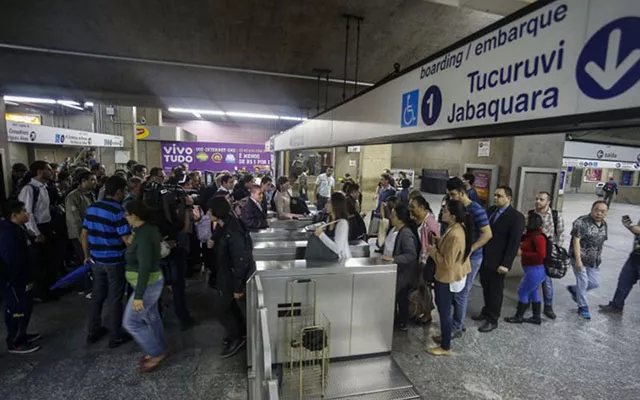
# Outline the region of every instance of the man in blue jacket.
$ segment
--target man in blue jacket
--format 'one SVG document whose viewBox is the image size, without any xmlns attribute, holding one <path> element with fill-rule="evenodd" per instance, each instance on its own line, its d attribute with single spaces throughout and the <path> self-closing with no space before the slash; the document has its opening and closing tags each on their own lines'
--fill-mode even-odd
<svg viewBox="0 0 640 400">
<path fill-rule="evenodd" d="M 41 348 L 33 343 L 42 337 L 38 334 L 28 334 L 27 330 L 33 307 L 32 295 L 31 291 L 33 287 L 33 261 L 30 255 L 31 240 L 24 226 L 30 219 L 24 203 L 16 200 L 9 200 L 3 207 L 4 220 L 0 221 L 0 261 L 2 274 L 1 279 L 5 304 L 5 320 L 7 327 L 7 337 L 6 341 L 9 353 L 20 354 L 25 354 L 37 351 Z"/>
</svg>

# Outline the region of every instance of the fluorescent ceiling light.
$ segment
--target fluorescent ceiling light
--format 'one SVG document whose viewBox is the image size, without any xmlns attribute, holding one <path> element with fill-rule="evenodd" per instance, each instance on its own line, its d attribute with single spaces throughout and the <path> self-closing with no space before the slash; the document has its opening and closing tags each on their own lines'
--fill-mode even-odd
<svg viewBox="0 0 640 400">
<path fill-rule="evenodd" d="M 226 115 L 231 117 L 246 118 L 267 119 L 279 119 L 279 116 L 270 114 L 256 114 L 252 113 L 236 112 L 227 112 Z"/>
<path fill-rule="evenodd" d="M 12 105 L 16 106 L 20 104 L 14 102 L 5 100 L 4 103 L 8 105 Z"/>
<path fill-rule="evenodd" d="M 192 114 L 196 113 L 202 115 L 225 115 L 225 111 L 213 110 L 205 110 L 195 109 L 175 108 L 171 107 L 167 109 L 169 112 L 180 113 L 188 113 Z"/>
<path fill-rule="evenodd" d="M 282 116 L 278 117 L 282 120 L 293 121 L 304 121 L 308 118 L 298 117 Z"/>
<path fill-rule="evenodd" d="M 40 98 L 36 98 L 17 96 L 5 96 L 2 98 L 6 101 L 8 101 L 20 103 L 34 103 L 51 104 L 55 104 L 56 100 L 52 99 Z"/>
<path fill-rule="evenodd" d="M 67 100 L 60 100 L 56 101 L 56 103 L 61 105 L 67 107 L 78 110 L 84 110 L 80 105 L 78 102 Z"/>
<path fill-rule="evenodd" d="M 94 103 L 92 102 L 85 102 L 84 105 L 85 108 L 90 108 L 94 107 Z"/>
<path fill-rule="evenodd" d="M 179 108 L 169 107 L 167 111 L 174 113 L 186 113 L 194 115 L 197 118 L 202 119 L 202 115 L 209 115 L 226 116 L 236 118 L 247 118 L 260 119 L 275 120 L 300 121 L 304 121 L 308 118 L 301 117 L 281 116 L 270 114 L 263 114 L 231 111 L 227 112 L 219 110 L 190 109 L 186 108 Z"/>
</svg>

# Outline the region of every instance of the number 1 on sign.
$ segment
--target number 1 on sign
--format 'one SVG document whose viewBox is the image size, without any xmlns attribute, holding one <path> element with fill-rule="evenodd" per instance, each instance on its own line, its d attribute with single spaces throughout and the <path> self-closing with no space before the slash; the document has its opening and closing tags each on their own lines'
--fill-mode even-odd
<svg viewBox="0 0 640 400">
<path fill-rule="evenodd" d="M 428 93 L 428 96 L 425 101 L 427 106 L 427 115 L 430 119 L 433 114 L 433 99 L 434 95 L 432 91 L 431 93 Z"/>
</svg>

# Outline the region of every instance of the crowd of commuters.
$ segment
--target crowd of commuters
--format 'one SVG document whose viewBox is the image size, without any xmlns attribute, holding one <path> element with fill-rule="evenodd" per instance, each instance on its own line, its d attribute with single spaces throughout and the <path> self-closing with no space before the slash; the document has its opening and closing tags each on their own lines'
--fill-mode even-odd
<svg viewBox="0 0 640 400">
<path fill-rule="evenodd" d="M 13 196 L 4 204 L 0 235 L 0 255 L 8 348 L 13 354 L 37 351 L 40 334 L 27 332 L 34 301 L 55 301 L 63 292 L 49 289 L 60 277 L 79 265 L 91 266 L 77 288 L 90 299 L 87 342 L 93 344 L 108 335 L 110 349 L 134 339 L 142 350 L 141 371 L 151 371 L 161 364 L 167 354 L 161 308 L 166 286 L 170 288 L 174 311 L 185 331 L 195 324 L 187 306 L 185 279 L 192 269 L 204 266 L 210 271 L 208 282 L 213 289 L 215 314 L 225 331 L 222 358 L 234 356 L 246 343 L 245 284 L 255 268 L 250 231 L 269 227 L 269 209 L 282 220 L 304 218 L 308 213 L 306 202 L 309 192 L 306 171 L 278 178 L 274 186 L 271 176 L 255 176 L 243 171 L 237 173 L 221 172 L 206 186 L 201 172 L 175 166 L 168 177 L 162 168 L 150 168 L 134 162 L 108 176 L 103 165 L 92 158 L 84 165 L 57 165 L 38 160 L 29 167 L 13 166 Z M 524 270 L 514 316 L 505 318 L 505 322 L 540 324 L 542 313 L 553 320 L 553 283 L 545 268 L 553 245 L 561 247 L 564 240 L 564 222 L 562 214 L 551 208 L 552 198 L 548 192 L 537 193 L 535 207 L 524 215 L 512 206 L 513 192 L 507 185 L 495 189 L 493 206 L 486 209 L 479 201 L 472 173 L 447 181 L 447 196 L 438 219 L 421 193 L 412 189 L 405 175 L 396 180 L 386 171 L 381 175 L 368 233 L 364 222 L 360 187 L 349 175 L 342 179 L 342 190 L 337 190 L 333 167 L 328 167 L 316 179 L 311 201 L 317 205 L 322 224 L 314 233 L 337 260 L 351 259 L 350 242 L 376 236 L 381 258 L 397 264 L 395 326 L 405 332 L 410 322 L 430 323 L 433 306 L 432 290 L 439 313 L 441 334 L 433 337 L 438 346 L 426 350 L 433 355 L 452 355 L 452 340 L 463 336 L 470 292 L 479 273 L 484 305 L 481 312 L 471 319 L 482 322 L 478 331 L 487 333 L 497 329 L 502 311 L 504 280 L 519 255 Z M 596 201 L 589 213 L 573 222 L 569 252 L 577 284 L 567 287 L 583 318 L 591 318 L 585 293 L 598 287 L 603 245 L 608 238 L 606 201 Z M 622 223 L 636 236 L 634 249 L 622 270 L 614 298 L 609 304 L 600 306 L 601 312 L 620 313 L 632 286 L 639 280 L 640 248 L 640 228 L 626 216 Z M 107 327 L 102 324 L 102 309 L 107 312 Z M 420 312 L 410 303 L 418 297 Z M 527 309 L 532 308 L 532 317 L 524 318 Z M 294 181 L 299 192 L 291 190 Z"/>
<path fill-rule="evenodd" d="M 109 177 L 103 166 L 91 156 L 83 163 L 58 165 L 38 160 L 28 168 L 18 164 L 12 168 L 12 195 L 3 205 L 0 252 L 5 320 L 8 328 L 7 345 L 10 352 L 22 354 L 37 351 L 39 335 L 26 332 L 34 301 L 56 301 L 70 289 L 51 289 L 60 278 L 77 269 L 82 276 L 74 288 L 89 299 L 87 343 L 92 345 L 108 335 L 108 348 L 115 348 L 134 338 L 143 350 L 141 370 L 153 370 L 167 356 L 160 310 L 162 299 L 172 298 L 174 311 L 184 331 L 196 324 L 188 309 L 185 279 L 194 268 L 200 269 L 203 263 L 211 270 L 209 283 L 223 299 L 216 303 L 219 318 L 227 332 L 222 357 L 230 357 L 244 346 L 245 328 L 238 316 L 244 294 L 244 284 L 253 267 L 252 250 L 248 229 L 260 229 L 267 226 L 268 196 L 273 197 L 271 176 L 254 176 L 243 170 L 233 174 L 223 170 L 210 185 L 203 185 L 203 174 L 198 171 L 189 171 L 186 166 L 174 167 L 169 177 L 162 168 L 150 168 L 132 161 L 127 164 L 127 170 L 117 170 Z M 231 328 L 228 315 L 234 315 L 238 324 Z M 239 266 L 238 259 L 246 260 L 244 267 Z"/>
</svg>

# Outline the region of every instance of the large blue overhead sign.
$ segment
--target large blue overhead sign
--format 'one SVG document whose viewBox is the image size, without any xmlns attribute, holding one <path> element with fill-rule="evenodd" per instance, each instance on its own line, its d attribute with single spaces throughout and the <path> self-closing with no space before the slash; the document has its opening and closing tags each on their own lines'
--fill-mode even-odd
<svg viewBox="0 0 640 400">
<path fill-rule="evenodd" d="M 601 112 L 640 108 L 640 0 L 543 0 L 530 7 L 530 12 L 504 23 L 482 35 L 461 41 L 458 46 L 316 118 L 304 122 L 274 138 L 275 150 L 295 148 L 358 144 L 369 141 L 383 142 L 430 137 L 430 133 L 476 127 L 478 134 L 490 135 L 496 125 L 511 123 L 523 123 L 521 133 L 527 133 L 527 128 L 536 129 L 536 120 L 545 120 L 545 126 L 566 124 L 576 120 L 577 115 L 589 115 L 578 121 L 595 124 L 615 117 Z M 517 124 L 498 129 L 511 132 L 520 132 Z"/>
<path fill-rule="evenodd" d="M 416 69 L 406 77 L 399 78 L 398 83 L 412 90 L 419 90 L 423 107 L 421 124 L 411 130 L 417 131 L 445 129 L 528 120 L 639 106 L 640 54 L 640 0 L 603 1 L 565 0 L 553 2 Z M 431 105 L 436 87 L 443 112 L 433 113 Z M 425 113 L 425 104 L 429 105 Z"/>
</svg>

